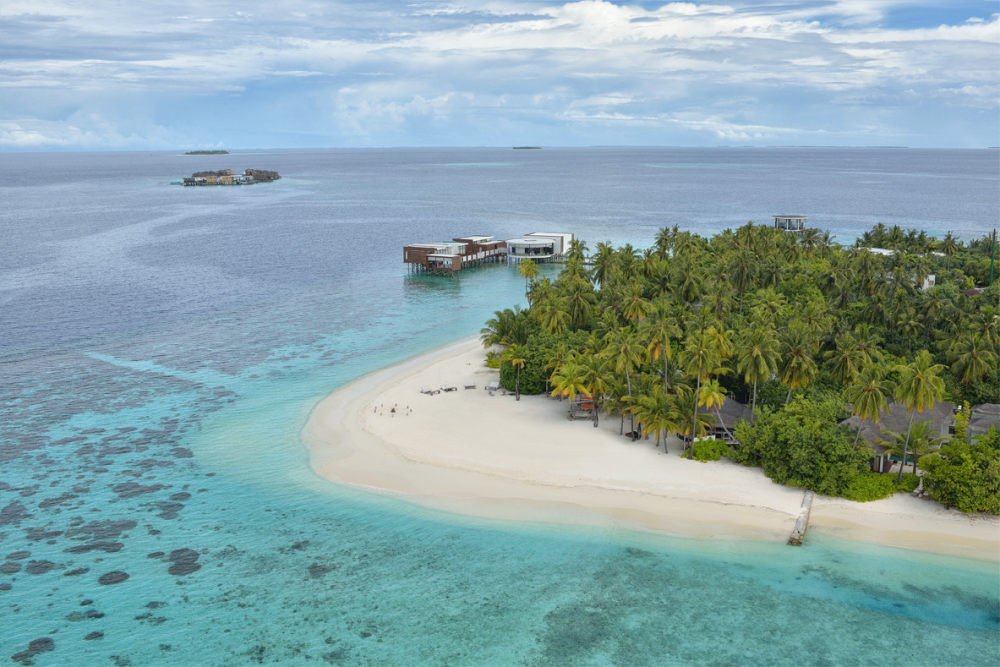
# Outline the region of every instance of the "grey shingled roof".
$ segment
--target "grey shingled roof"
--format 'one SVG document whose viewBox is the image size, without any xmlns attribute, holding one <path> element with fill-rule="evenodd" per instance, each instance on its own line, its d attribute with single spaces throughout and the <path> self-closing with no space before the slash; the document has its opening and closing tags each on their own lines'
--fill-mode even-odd
<svg viewBox="0 0 1000 667">
<path fill-rule="evenodd" d="M 970 413 L 970 420 L 967 429 L 967 435 L 970 437 L 984 434 L 989 431 L 990 426 L 995 426 L 1000 431 L 1000 404 L 979 404 L 971 408 Z"/>
<path fill-rule="evenodd" d="M 870 446 L 878 452 L 885 451 L 884 447 L 879 446 L 875 441 L 880 440 L 886 441 L 890 439 L 889 431 L 900 433 L 905 433 L 909 416 L 905 406 L 901 403 L 891 403 L 888 413 L 883 413 L 879 425 L 870 420 L 862 420 L 856 416 L 852 416 L 840 422 L 853 430 L 861 428 L 861 437 L 868 442 Z M 933 408 L 920 413 L 914 412 L 914 423 L 921 421 L 932 421 L 932 436 L 949 436 L 949 429 L 953 422 L 954 404 L 946 401 L 938 402 Z"/>
</svg>

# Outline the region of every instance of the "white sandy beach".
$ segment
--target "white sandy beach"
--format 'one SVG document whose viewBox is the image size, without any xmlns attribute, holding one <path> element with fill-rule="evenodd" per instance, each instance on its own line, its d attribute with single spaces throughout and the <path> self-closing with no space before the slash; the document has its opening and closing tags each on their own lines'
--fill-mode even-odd
<svg viewBox="0 0 1000 667">
<path fill-rule="evenodd" d="M 700 538 L 786 540 L 799 512 L 803 491 L 773 484 L 761 471 L 726 461 L 701 463 L 680 458 L 680 440 L 670 439 L 668 455 L 655 448 L 653 439 L 634 442 L 618 434 L 619 419 L 603 419 L 596 430 L 589 420 L 568 421 L 566 403 L 541 396 L 490 396 L 483 387 L 498 374 L 483 365 L 484 352 L 477 339 L 452 345 L 358 380 L 328 396 L 315 407 L 302 433 L 314 470 L 325 479 L 407 499 L 424 506 L 469 515 L 526 521 L 606 526 Z M 817 496 L 813 508 L 809 534 L 822 532 L 842 538 L 1000 562 L 1000 518 L 969 517 L 930 501 L 901 495 L 867 504 Z M 459 390 L 429 395 L 419 393 L 422 386 L 438 387 L 451 384 Z M 477 389 L 463 389 L 466 379 L 475 379 Z"/>
</svg>

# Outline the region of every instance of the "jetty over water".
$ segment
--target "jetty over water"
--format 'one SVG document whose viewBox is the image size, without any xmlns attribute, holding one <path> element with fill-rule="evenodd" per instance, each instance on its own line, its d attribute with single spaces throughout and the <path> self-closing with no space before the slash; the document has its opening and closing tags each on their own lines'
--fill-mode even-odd
<svg viewBox="0 0 1000 667">
<path fill-rule="evenodd" d="M 510 262 L 515 264 L 528 258 L 540 263 L 565 257 L 574 235 L 567 233 L 532 232 L 521 237 L 507 240 L 499 240 L 492 236 L 475 235 L 455 238 L 448 242 L 428 243 L 416 243 L 405 246 L 403 260 L 411 270 L 452 274 L 465 268 L 490 263 Z"/>
</svg>

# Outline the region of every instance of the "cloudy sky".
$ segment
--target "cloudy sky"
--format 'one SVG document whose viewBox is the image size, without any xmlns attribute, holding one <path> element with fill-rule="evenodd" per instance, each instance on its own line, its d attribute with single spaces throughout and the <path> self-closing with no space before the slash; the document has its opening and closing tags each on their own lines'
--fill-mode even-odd
<svg viewBox="0 0 1000 667">
<path fill-rule="evenodd" d="M 2 0 L 0 26 L 0 151 L 53 150 L 382 146 L 639 145 L 886 145 L 976 147 L 1000 145 L 1000 27 L 997 0 L 772 0 L 695 3 L 507 0 L 483 1 L 318 0 L 122 2 L 118 0 Z"/>
</svg>

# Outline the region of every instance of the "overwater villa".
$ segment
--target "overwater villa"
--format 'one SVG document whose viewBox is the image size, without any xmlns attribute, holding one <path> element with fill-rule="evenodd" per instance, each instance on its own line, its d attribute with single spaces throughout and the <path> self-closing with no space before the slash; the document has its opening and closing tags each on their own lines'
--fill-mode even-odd
<svg viewBox="0 0 1000 667">
<path fill-rule="evenodd" d="M 507 240 L 498 240 L 491 236 L 476 236 L 456 237 L 451 242 L 417 243 L 404 246 L 404 261 L 411 270 L 447 273 L 453 273 L 467 267 L 506 261 L 518 262 L 528 258 L 538 261 L 545 261 L 564 256 L 574 235 L 566 233 L 544 233 L 534 232 L 519 238 Z"/>
<path fill-rule="evenodd" d="M 519 262 L 525 259 L 531 259 L 537 262 L 565 256 L 573 239 L 573 235 L 566 233 L 533 232 L 516 239 L 507 240 L 507 258 L 509 262 Z"/>
</svg>

